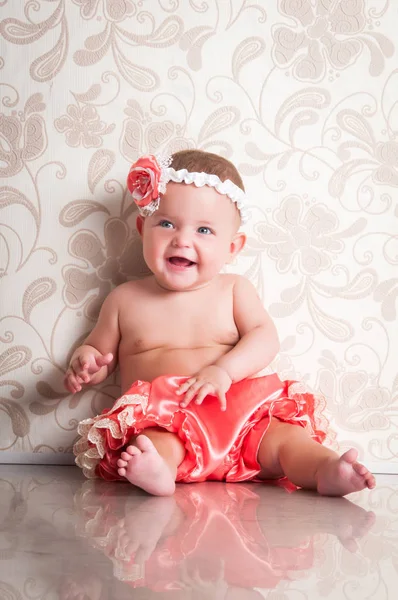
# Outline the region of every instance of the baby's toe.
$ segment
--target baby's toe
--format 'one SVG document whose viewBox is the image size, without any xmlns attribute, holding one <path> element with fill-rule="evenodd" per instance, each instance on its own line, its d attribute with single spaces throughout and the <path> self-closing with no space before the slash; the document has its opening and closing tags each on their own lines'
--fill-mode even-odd
<svg viewBox="0 0 398 600">
<path fill-rule="evenodd" d="M 127 461 L 122 459 L 123 458 L 121 458 L 117 460 L 117 466 L 122 468 L 126 467 L 128 463 Z"/>
<path fill-rule="evenodd" d="M 340 459 L 353 465 L 356 461 L 358 457 L 358 452 L 355 448 L 351 448 L 343 454 L 340 458 Z"/>
<path fill-rule="evenodd" d="M 127 472 L 125 468 L 118 468 L 118 470 L 117 470 L 119 475 L 123 477 L 125 477 Z"/>
<path fill-rule="evenodd" d="M 354 463 L 353 466 L 354 471 L 359 475 L 364 478 L 365 483 L 367 487 L 371 489 L 375 487 L 376 483 L 375 478 L 371 472 L 367 469 L 367 467 L 359 463 Z"/>
<path fill-rule="evenodd" d="M 134 455 L 141 454 L 141 453 L 138 449 L 133 446 L 128 446 L 125 451 L 122 452 L 120 456 L 123 461 L 129 462 L 132 458 Z"/>
<path fill-rule="evenodd" d="M 376 480 L 372 473 L 369 472 L 367 477 L 366 478 L 366 484 L 369 489 L 373 489 L 376 485 Z"/>
<path fill-rule="evenodd" d="M 144 435 L 141 435 L 137 437 L 136 442 L 140 449 L 136 448 L 137 449 L 139 453 L 140 451 L 144 452 L 155 453 L 157 454 L 157 451 L 153 443 L 148 437 Z"/>
<path fill-rule="evenodd" d="M 126 449 L 126 454 L 127 452 L 130 456 L 128 457 L 130 458 L 135 455 L 141 454 L 141 450 L 137 447 L 132 445 L 129 445 Z"/>
<path fill-rule="evenodd" d="M 368 469 L 363 465 L 359 463 L 354 463 L 353 466 L 353 468 L 359 475 L 364 476 L 368 473 Z"/>
</svg>

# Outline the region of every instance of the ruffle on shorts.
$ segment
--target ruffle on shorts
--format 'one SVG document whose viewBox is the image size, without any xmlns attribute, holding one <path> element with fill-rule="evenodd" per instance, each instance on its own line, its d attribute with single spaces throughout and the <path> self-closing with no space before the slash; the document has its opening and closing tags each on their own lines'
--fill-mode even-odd
<svg viewBox="0 0 398 600">
<path fill-rule="evenodd" d="M 126 480 L 117 473 L 117 462 L 123 449 L 130 443 L 132 437 L 142 432 L 149 427 L 159 427 L 176 434 L 185 445 L 186 455 L 177 472 L 177 482 L 221 481 L 238 482 L 256 479 L 261 469 L 257 459 L 259 445 L 268 428 L 272 418 L 306 428 L 313 439 L 321 444 L 325 440 L 328 422 L 323 413 L 325 406 L 324 398 L 308 392 L 303 384 L 295 381 L 281 381 L 275 373 L 258 378 L 246 379 L 232 385 L 227 394 L 227 410 L 222 412 L 217 398 L 209 395 L 199 407 L 193 401 L 185 408 L 180 408 L 181 396 L 177 396 L 176 391 L 187 378 L 174 376 L 162 376 L 152 382 L 136 381 L 124 395 L 116 401 L 112 409 L 105 409 L 100 415 L 80 422 L 78 432 L 81 437 L 74 446 L 76 462 L 87 478 L 99 477 L 109 481 Z"/>
</svg>

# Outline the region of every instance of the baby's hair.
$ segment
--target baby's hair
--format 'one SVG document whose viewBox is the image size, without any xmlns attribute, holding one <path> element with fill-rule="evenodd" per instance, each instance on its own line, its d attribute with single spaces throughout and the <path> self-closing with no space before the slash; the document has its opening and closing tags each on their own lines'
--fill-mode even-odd
<svg viewBox="0 0 398 600">
<path fill-rule="evenodd" d="M 217 175 L 221 181 L 230 180 L 245 192 L 245 190 L 243 182 L 235 166 L 228 160 L 216 154 L 195 149 L 178 151 L 172 155 L 172 162 L 170 166 L 175 170 L 187 169 L 190 172 L 202 172 Z"/>
</svg>

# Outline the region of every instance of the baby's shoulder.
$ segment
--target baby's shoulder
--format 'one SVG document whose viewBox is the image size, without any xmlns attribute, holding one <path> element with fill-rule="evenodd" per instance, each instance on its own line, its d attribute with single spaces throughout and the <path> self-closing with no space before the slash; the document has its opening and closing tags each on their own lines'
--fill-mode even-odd
<svg viewBox="0 0 398 600">
<path fill-rule="evenodd" d="M 247 277 L 241 275 L 231 274 L 222 275 L 224 277 L 222 284 L 227 292 L 232 297 L 233 307 L 246 306 L 252 302 L 257 300 L 258 296 L 256 288 Z"/>
<path fill-rule="evenodd" d="M 230 288 L 233 291 L 237 287 L 248 286 L 252 286 L 249 280 L 245 277 L 241 275 L 235 274 L 222 274 L 218 277 L 220 277 L 220 285 L 226 288 Z"/>
<path fill-rule="evenodd" d="M 124 301 L 128 301 L 130 303 L 139 298 L 145 293 L 148 287 L 148 283 L 145 278 L 139 280 L 129 281 L 122 284 L 113 289 L 108 298 L 115 302 L 119 303 Z"/>
</svg>

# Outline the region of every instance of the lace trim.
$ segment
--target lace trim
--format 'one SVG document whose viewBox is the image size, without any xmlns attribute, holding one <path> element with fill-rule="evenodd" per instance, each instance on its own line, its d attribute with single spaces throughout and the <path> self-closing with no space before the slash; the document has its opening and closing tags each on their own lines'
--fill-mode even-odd
<svg viewBox="0 0 398 600">
<path fill-rule="evenodd" d="M 148 204 L 144 207 L 138 207 L 139 212 L 141 216 L 146 217 L 150 216 L 157 210 L 158 210 L 160 202 L 160 195 L 157 199 L 153 200 Z"/>
<path fill-rule="evenodd" d="M 202 187 L 205 185 L 213 187 L 221 194 L 226 195 L 236 204 L 241 216 L 242 223 L 246 223 L 249 219 L 249 213 L 246 207 L 245 201 L 246 197 L 245 192 L 230 180 L 221 181 L 217 175 L 213 174 L 209 174 L 202 172 L 190 172 L 186 169 L 182 169 L 177 171 L 170 167 L 165 170 L 165 175 L 164 182 L 167 183 L 171 181 L 179 183 L 193 184 L 198 187 Z"/>
<path fill-rule="evenodd" d="M 124 546 L 120 545 L 120 530 L 119 521 L 116 516 L 113 516 L 113 524 L 108 527 L 105 535 L 100 535 L 104 530 L 104 523 L 108 524 L 110 520 L 111 508 L 108 504 L 106 507 L 91 504 L 84 507 L 84 512 L 93 515 L 85 524 L 83 530 L 79 529 L 78 534 L 87 539 L 89 544 L 94 548 L 101 551 L 112 561 L 114 577 L 121 581 L 129 581 L 134 582 L 145 577 L 144 565 L 132 564 L 132 559 L 135 555 L 126 550 Z"/>
<path fill-rule="evenodd" d="M 112 408 L 107 411 L 105 415 L 101 415 L 81 421 L 78 426 L 78 433 L 81 437 L 74 446 L 75 462 L 83 471 L 83 474 L 89 479 L 96 478 L 95 470 L 97 465 L 104 456 L 106 450 L 104 430 L 109 430 L 111 435 L 115 439 L 122 439 L 127 430 L 136 420 L 135 413 L 139 405 L 144 412 L 148 402 L 148 394 L 126 394 L 117 400 Z M 109 415 L 126 406 L 117 416 L 117 422 L 109 418 Z"/>
<path fill-rule="evenodd" d="M 158 184 L 158 189 L 159 193 L 164 194 L 166 191 L 166 186 L 169 180 L 167 173 L 171 163 L 173 159 L 171 155 L 167 155 L 155 154 L 155 157 L 160 168 L 161 172 L 160 178 Z"/>
<path fill-rule="evenodd" d="M 190 425 L 186 417 L 180 422 L 174 425 L 174 416 L 170 415 L 160 421 L 159 415 L 147 413 L 148 399 L 148 393 L 140 394 L 126 394 L 116 401 L 114 406 L 104 414 L 82 421 L 78 427 L 78 433 L 83 437 L 74 445 L 74 452 L 76 456 L 76 464 L 82 469 L 84 474 L 89 480 L 96 477 L 96 467 L 104 456 L 106 451 L 105 441 L 107 437 L 106 432 L 109 431 L 113 439 L 121 439 L 130 432 L 132 427 L 144 416 L 146 421 L 156 423 L 169 430 L 178 431 L 181 438 L 189 450 L 187 457 L 190 475 L 190 481 L 203 471 L 203 453 L 195 431 Z M 289 399 L 295 402 L 296 412 L 290 416 L 290 420 L 305 423 L 312 436 L 324 437 L 324 432 L 328 432 L 327 438 L 331 437 L 328 420 L 324 413 L 326 406 L 326 401 L 323 395 L 311 392 L 304 382 L 291 380 L 287 380 L 286 396 L 275 401 L 268 405 L 268 414 L 278 413 L 277 405 Z M 243 429 L 239 438 L 228 455 L 227 462 L 235 463 L 235 454 L 239 449 L 242 440 L 247 432 Z M 248 419 L 247 426 L 253 427 L 253 419 Z M 120 410 L 113 419 L 109 418 L 110 414 Z"/>
<path fill-rule="evenodd" d="M 308 403 L 304 396 L 308 395 L 313 398 L 313 415 L 312 415 L 315 427 L 319 431 L 327 432 L 325 437 L 332 443 L 334 436 L 330 429 L 330 423 L 325 413 L 327 408 L 326 398 L 320 393 L 314 392 L 302 381 L 295 381 L 289 381 L 288 388 L 288 397 L 295 400 L 300 407 L 304 407 Z M 307 415 L 305 420 L 308 420 L 309 426 L 315 434 L 315 430 L 312 425 L 311 418 Z"/>
</svg>

